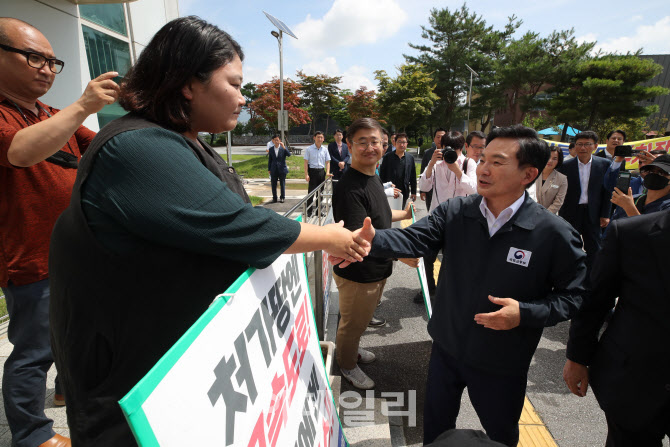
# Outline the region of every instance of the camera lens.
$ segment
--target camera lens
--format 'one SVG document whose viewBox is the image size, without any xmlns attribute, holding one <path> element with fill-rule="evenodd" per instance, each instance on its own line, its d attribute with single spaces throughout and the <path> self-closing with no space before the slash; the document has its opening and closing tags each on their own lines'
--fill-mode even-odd
<svg viewBox="0 0 670 447">
<path fill-rule="evenodd" d="M 442 153 L 443 157 L 443 160 L 449 164 L 452 164 L 457 161 L 458 155 L 454 149 L 448 146 L 443 149 Z"/>
</svg>

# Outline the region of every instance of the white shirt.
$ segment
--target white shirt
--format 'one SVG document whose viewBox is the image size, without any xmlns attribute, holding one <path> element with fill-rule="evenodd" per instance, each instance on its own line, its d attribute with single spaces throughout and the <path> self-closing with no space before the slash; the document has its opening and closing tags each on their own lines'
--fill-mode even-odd
<svg viewBox="0 0 670 447">
<path fill-rule="evenodd" d="M 497 218 L 495 217 L 488 207 L 486 198 L 483 197 L 479 207 L 482 214 L 486 219 L 487 221 L 490 237 L 491 237 L 515 215 L 525 200 L 525 191 L 516 201 L 500 213 Z"/>
<path fill-rule="evenodd" d="M 448 168 L 448 164 L 443 161 L 436 162 L 432 170 L 432 174 L 430 178 L 426 178 L 426 169 L 421 175 L 419 179 L 419 189 L 422 191 L 433 191 L 433 196 L 429 213 L 441 203 L 451 198 L 466 196 L 477 192 L 476 165 L 473 159 L 471 164 L 470 159 L 460 154 L 456 162 L 463 173 L 459 180 L 453 172 Z M 463 166 L 467 159 L 466 170 Z"/>
<path fill-rule="evenodd" d="M 592 155 L 588 162 L 584 164 L 578 159 L 578 166 L 579 176 L 580 182 L 581 192 L 579 200 L 579 204 L 588 204 L 588 187 L 590 176 L 592 160 Z"/>
</svg>

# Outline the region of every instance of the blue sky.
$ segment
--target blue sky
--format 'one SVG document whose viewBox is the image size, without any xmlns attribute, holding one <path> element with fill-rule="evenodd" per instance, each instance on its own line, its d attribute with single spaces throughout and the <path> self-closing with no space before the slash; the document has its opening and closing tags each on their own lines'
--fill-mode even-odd
<svg viewBox="0 0 670 447">
<path fill-rule="evenodd" d="M 230 33 L 242 46 L 245 53 L 244 70 L 245 82 L 262 83 L 280 74 L 277 41 L 270 33 L 275 28 L 261 11 L 266 11 L 280 19 L 289 26 L 299 39 L 284 36 L 284 76 L 294 78 L 297 70 L 302 69 L 308 74 L 326 74 L 344 76 L 340 87 L 354 90 L 362 85 L 375 89 L 374 70 L 382 69 L 391 75 L 396 75 L 396 67 L 404 63 L 403 54 L 411 53 L 408 42 L 421 43 L 421 25 L 427 25 L 430 8 L 460 8 L 462 1 L 393 0 L 256 0 L 236 1 L 214 0 L 179 0 L 180 15 L 196 15 L 215 24 Z M 666 0 L 640 0 L 636 2 L 616 0 L 569 0 L 501 2 L 497 0 L 468 2 L 469 9 L 483 16 L 487 22 L 500 30 L 513 13 L 524 22 L 517 35 L 530 30 L 546 35 L 553 30 L 574 28 L 579 39 L 599 42 L 597 47 L 607 51 L 627 52 L 643 48 L 643 54 L 670 54 L 670 11 Z"/>
</svg>

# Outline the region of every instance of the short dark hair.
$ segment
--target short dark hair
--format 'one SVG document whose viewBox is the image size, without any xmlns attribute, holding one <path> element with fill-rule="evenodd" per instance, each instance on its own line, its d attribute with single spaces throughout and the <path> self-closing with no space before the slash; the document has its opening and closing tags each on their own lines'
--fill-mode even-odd
<svg viewBox="0 0 670 447">
<path fill-rule="evenodd" d="M 325 136 L 323 132 L 319 130 L 317 131 L 315 131 L 313 135 L 313 138 L 319 135 Z"/>
<path fill-rule="evenodd" d="M 408 142 L 409 140 L 407 133 L 401 132 L 396 134 L 395 135 L 395 141 L 396 141 L 400 138 L 405 138 Z"/>
<path fill-rule="evenodd" d="M 446 130 L 444 128 L 440 127 L 439 127 L 434 131 L 433 136 L 433 140 L 437 134 L 437 133 L 441 131 L 446 133 Z"/>
<path fill-rule="evenodd" d="M 181 89 L 194 78 L 203 83 L 208 83 L 214 71 L 234 60 L 236 56 L 243 60 L 244 56 L 240 45 L 227 33 L 216 26 L 194 16 L 187 16 L 170 21 L 157 32 L 140 55 L 136 64 L 130 68 L 121 86 L 119 104 L 126 110 L 137 114 L 177 132 L 190 131 L 190 103 L 182 94 Z"/>
<path fill-rule="evenodd" d="M 473 132 L 469 132 L 466 138 L 466 144 L 469 146 L 471 143 L 473 138 L 477 137 L 485 140 L 486 139 L 486 135 L 484 132 L 480 131 L 471 131 Z"/>
<path fill-rule="evenodd" d="M 388 136 L 386 137 L 390 137 L 390 135 L 387 129 L 383 127 L 382 128 L 382 133 L 386 135 Z M 348 133 L 349 129 L 349 127 L 347 130 Z"/>
<path fill-rule="evenodd" d="M 568 150 L 573 149 L 575 146 L 575 142 L 570 142 L 568 148 Z"/>
<path fill-rule="evenodd" d="M 596 144 L 598 143 L 599 139 L 599 138 L 596 132 L 590 131 L 583 131 L 579 133 L 574 137 L 575 142 L 579 139 L 591 139 Z"/>
<path fill-rule="evenodd" d="M 557 152 L 558 156 L 557 166 L 553 169 L 556 169 L 560 167 L 563 163 L 564 159 L 563 151 L 561 147 L 557 146 L 550 146 L 550 158 L 551 156 L 551 152 Z"/>
<path fill-rule="evenodd" d="M 518 125 L 508 127 L 499 127 L 492 130 L 487 137 L 486 141 L 487 147 L 495 138 L 507 138 L 516 140 L 518 144 L 517 157 L 519 168 L 530 166 L 537 168 L 539 176 L 549 160 L 550 155 L 550 151 L 547 143 L 539 138 L 537 133 L 534 129 Z M 537 177 L 525 187 L 530 187 L 535 181 Z"/>
<path fill-rule="evenodd" d="M 273 139 L 278 138 L 281 137 L 277 134 L 274 134 L 271 136 L 271 140 L 275 140 Z"/>
<path fill-rule="evenodd" d="M 449 131 L 442 136 L 441 141 L 441 145 L 444 149 L 448 146 L 456 150 L 462 150 L 464 146 L 465 142 L 465 138 L 463 136 L 461 132 L 455 131 Z"/>
<path fill-rule="evenodd" d="M 608 139 L 615 133 L 620 133 L 622 136 L 623 134 L 624 141 L 626 141 L 626 132 L 620 129 L 615 129 L 617 130 L 612 131 L 607 134 L 607 139 Z"/>
<path fill-rule="evenodd" d="M 380 134 L 384 133 L 385 129 L 379 124 L 379 122 L 372 118 L 366 117 L 355 120 L 347 129 L 347 137 L 351 143 L 352 139 L 358 131 L 364 129 L 376 129 L 380 131 Z"/>
<path fill-rule="evenodd" d="M 334 133 L 335 134 L 339 133 L 343 133 L 343 131 L 341 129 L 337 128 Z"/>
</svg>

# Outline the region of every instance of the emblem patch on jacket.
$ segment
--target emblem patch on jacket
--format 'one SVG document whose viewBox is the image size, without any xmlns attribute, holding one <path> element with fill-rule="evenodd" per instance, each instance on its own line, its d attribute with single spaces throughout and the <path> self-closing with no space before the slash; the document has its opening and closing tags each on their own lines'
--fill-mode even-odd
<svg viewBox="0 0 670 447">
<path fill-rule="evenodd" d="M 510 249 L 508 253 L 507 262 L 526 267 L 528 266 L 531 258 L 532 252 L 525 250 L 519 249 L 514 247 L 510 247 Z"/>
</svg>

